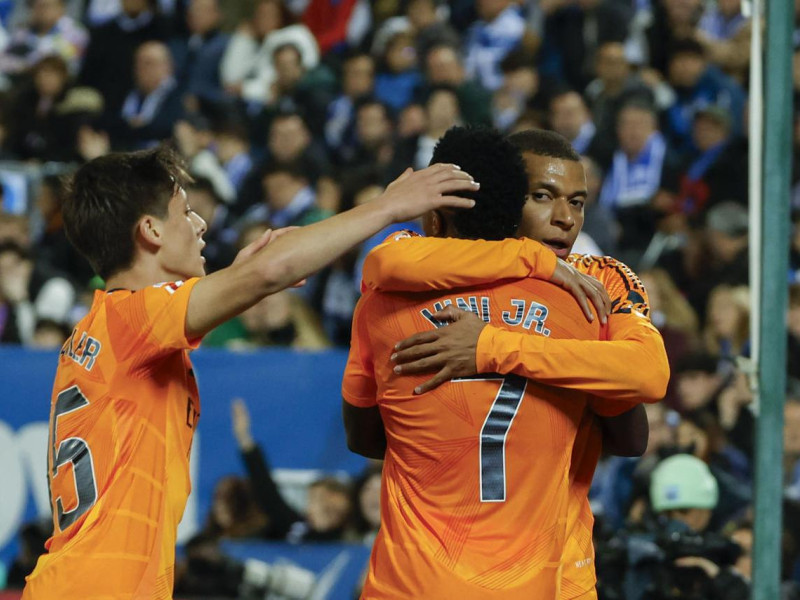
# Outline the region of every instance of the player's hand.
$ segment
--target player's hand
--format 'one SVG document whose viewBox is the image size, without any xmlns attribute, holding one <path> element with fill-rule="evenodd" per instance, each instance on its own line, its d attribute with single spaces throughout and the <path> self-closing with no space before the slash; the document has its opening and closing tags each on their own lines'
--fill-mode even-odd
<svg viewBox="0 0 800 600">
<path fill-rule="evenodd" d="M 476 351 L 479 336 L 486 324 L 483 320 L 470 312 L 449 306 L 433 315 L 435 319 L 451 323 L 432 331 L 418 333 L 398 343 L 395 347 L 396 351 L 390 359 L 395 363 L 394 372 L 403 375 L 430 373 L 437 373 L 433 378 L 415 388 L 414 393 L 419 394 L 425 393 L 454 378 L 471 376 L 477 374 Z"/>
<path fill-rule="evenodd" d="M 594 306 L 602 324 L 606 324 L 611 308 L 611 300 L 606 290 L 600 281 L 591 276 L 583 274 L 559 257 L 555 271 L 549 281 L 568 291 L 576 298 L 588 321 L 593 322 L 594 316 L 590 304 Z"/>
<path fill-rule="evenodd" d="M 474 207 L 474 200 L 448 194 L 467 191 L 474 192 L 480 187 L 469 174 L 452 164 L 443 163 L 433 165 L 415 172 L 410 168 L 388 186 L 384 192 L 375 202 L 383 203 L 390 212 L 393 222 L 403 222 L 415 219 L 431 210 L 447 207 L 451 208 L 468 209 Z"/>
<path fill-rule="evenodd" d="M 249 412 L 245 403 L 241 398 L 234 398 L 231 403 L 231 415 L 234 435 L 241 450 L 246 451 L 251 449 L 255 445 L 252 437 Z"/>
</svg>

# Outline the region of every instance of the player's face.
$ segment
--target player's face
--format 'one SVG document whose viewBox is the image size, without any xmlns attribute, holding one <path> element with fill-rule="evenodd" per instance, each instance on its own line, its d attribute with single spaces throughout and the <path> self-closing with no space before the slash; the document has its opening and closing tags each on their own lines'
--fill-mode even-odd
<svg viewBox="0 0 800 600">
<path fill-rule="evenodd" d="M 180 189 L 171 199 L 168 206 L 168 213 L 167 218 L 164 222 L 164 242 L 161 248 L 161 259 L 164 270 L 176 279 L 183 279 L 205 275 L 205 260 L 200 253 L 205 245 L 202 236 L 206 230 L 206 222 L 190 208 L 184 189 Z"/>
<path fill-rule="evenodd" d="M 519 234 L 538 241 L 551 248 L 562 259 L 568 256 L 584 222 L 584 206 L 587 195 L 587 188 L 583 165 L 579 162 L 542 156 L 527 152 L 522 155 L 526 163 L 529 180 L 529 191 L 523 211 Z"/>
</svg>

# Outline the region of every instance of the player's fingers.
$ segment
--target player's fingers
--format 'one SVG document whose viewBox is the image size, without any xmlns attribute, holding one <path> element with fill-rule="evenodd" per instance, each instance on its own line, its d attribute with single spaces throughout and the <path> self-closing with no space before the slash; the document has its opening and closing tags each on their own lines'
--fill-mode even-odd
<svg viewBox="0 0 800 600">
<path fill-rule="evenodd" d="M 465 314 L 468 312 L 461 309 L 455 307 L 450 305 L 432 315 L 436 320 L 441 321 L 446 321 L 451 322 L 456 321 L 465 316 Z"/>
<path fill-rule="evenodd" d="M 438 335 L 437 331 L 426 331 L 414 335 L 399 342 L 395 346 L 395 351 L 405 350 L 406 349 L 421 344 L 430 343 L 438 339 Z M 394 355 L 392 357 L 394 360 Z"/>
<path fill-rule="evenodd" d="M 434 371 L 441 368 L 446 365 L 446 361 L 435 355 L 426 357 L 404 364 L 399 364 L 394 367 L 395 374 L 402 375 L 413 375 L 427 373 Z"/>
<path fill-rule="evenodd" d="M 429 343 L 411 347 L 407 349 L 396 352 L 392 355 L 391 360 L 398 365 L 404 365 L 423 358 L 432 356 L 436 354 L 438 350 L 435 343 Z M 395 371 L 399 373 L 400 371 Z"/>
<path fill-rule="evenodd" d="M 579 285 L 570 286 L 569 291 L 578 302 L 581 309 L 589 322 L 594 322 L 594 314 L 591 308 L 589 300 L 585 289 Z"/>
<path fill-rule="evenodd" d="M 445 207 L 461 209 L 472 209 L 475 205 L 475 201 L 473 200 L 456 196 L 451 196 L 440 196 L 436 204 L 437 207 Z"/>
<path fill-rule="evenodd" d="M 423 394 L 436 388 L 442 384 L 450 380 L 451 376 L 448 369 L 444 368 L 437 373 L 434 377 L 418 386 L 414 390 L 414 394 L 418 395 Z"/>
<path fill-rule="evenodd" d="M 602 294 L 594 286 L 587 286 L 585 290 L 591 302 L 594 306 L 599 317 L 602 323 L 605 323 L 607 319 L 608 309 L 608 305 Z"/>
<path fill-rule="evenodd" d="M 451 180 L 457 180 L 472 181 L 474 180 L 473 176 L 457 167 L 454 165 L 447 165 L 445 168 L 439 169 L 426 174 L 430 184 L 440 183 Z"/>
</svg>

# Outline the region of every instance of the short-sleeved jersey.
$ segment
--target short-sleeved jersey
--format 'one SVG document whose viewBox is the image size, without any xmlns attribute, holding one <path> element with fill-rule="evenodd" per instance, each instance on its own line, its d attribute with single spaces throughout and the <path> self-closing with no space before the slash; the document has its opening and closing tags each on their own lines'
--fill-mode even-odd
<svg viewBox="0 0 800 600">
<path fill-rule="evenodd" d="M 189 296 L 197 279 L 129 291 L 96 292 L 89 314 L 79 322 L 61 352 L 51 401 L 48 474 L 55 530 L 28 581 L 22 597 L 26 600 L 80 600 L 167 599 L 172 597 L 176 533 L 191 487 L 188 465 L 191 443 L 200 411 L 198 391 L 188 353 L 200 341 L 186 339 L 185 324 Z"/>
<path fill-rule="evenodd" d="M 570 499 L 568 515 L 567 536 L 563 561 L 561 600 L 583 597 L 595 588 L 596 580 L 594 545 L 592 539 L 594 520 L 588 496 L 595 470 L 602 452 L 602 432 L 595 415 L 605 413 L 611 406 L 614 413 L 617 406 L 631 407 L 630 403 L 592 397 L 576 434 L 570 473 Z M 649 323 L 649 307 L 647 295 L 643 285 L 634 272 L 623 263 L 613 258 L 574 254 L 568 257 L 568 262 L 579 271 L 597 278 L 604 286 L 612 302 L 611 318 L 629 317 L 633 319 L 643 319 Z"/>
<path fill-rule="evenodd" d="M 570 459 L 576 432 L 585 411 L 588 395 L 537 384 L 515 375 L 451 381 L 426 394 L 415 397 L 412 389 L 426 378 L 394 375 L 390 359 L 395 342 L 438 325 L 431 315 L 449 302 L 471 310 L 488 322 L 507 329 L 560 338 L 599 339 L 603 336 L 598 322 L 588 323 L 575 301 L 565 291 L 546 283 L 531 279 L 450 293 L 392 294 L 368 291 L 361 299 L 355 311 L 350 355 L 343 382 L 343 397 L 348 403 L 361 407 L 379 406 L 386 432 L 387 448 L 383 472 L 380 531 L 374 545 L 363 597 L 367 599 L 433 598 L 530 600 L 558 598 L 568 505 Z"/>
</svg>

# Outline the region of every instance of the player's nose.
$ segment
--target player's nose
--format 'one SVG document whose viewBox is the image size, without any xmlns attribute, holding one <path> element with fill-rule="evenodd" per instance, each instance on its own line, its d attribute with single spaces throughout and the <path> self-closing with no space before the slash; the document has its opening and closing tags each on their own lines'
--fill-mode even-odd
<svg viewBox="0 0 800 600">
<path fill-rule="evenodd" d="M 570 209 L 569 204 L 566 200 L 567 199 L 559 198 L 554 201 L 551 217 L 551 223 L 563 229 L 569 230 L 574 226 L 575 222 L 574 218 Z"/>
</svg>

